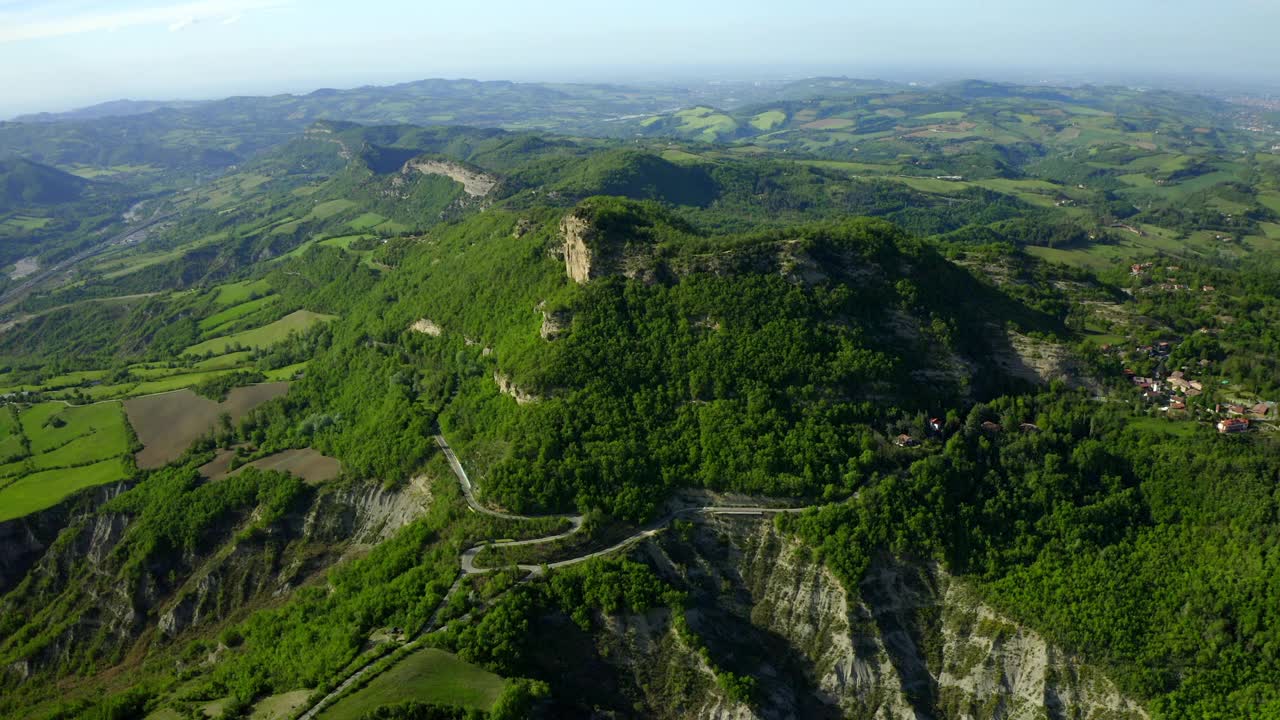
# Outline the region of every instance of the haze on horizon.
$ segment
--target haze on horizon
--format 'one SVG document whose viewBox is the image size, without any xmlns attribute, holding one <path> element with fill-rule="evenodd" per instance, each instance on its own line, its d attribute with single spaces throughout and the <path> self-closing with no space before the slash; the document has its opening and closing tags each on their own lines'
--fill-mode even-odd
<svg viewBox="0 0 1280 720">
<path fill-rule="evenodd" d="M 38 111 L 59 111 L 115 99 L 191 99 L 400 82 L 430 77 L 559 81 L 656 81 L 693 78 L 760 79 L 819 74 L 871 77 L 983 77 L 991 79 L 1107 80 L 1151 78 L 1276 87 L 1273 33 L 1280 24 L 1280 4 L 1269 0 L 1080 2 L 1033 7 L 1015 0 L 904 0 L 896 2 L 801 0 L 758 7 L 720 0 L 697 3 L 652 0 L 642 9 L 586 0 L 559 0 L 542 4 L 504 0 L 451 4 L 374 0 L 356 4 L 327 0 L 0 0 L 0 118 Z"/>
</svg>

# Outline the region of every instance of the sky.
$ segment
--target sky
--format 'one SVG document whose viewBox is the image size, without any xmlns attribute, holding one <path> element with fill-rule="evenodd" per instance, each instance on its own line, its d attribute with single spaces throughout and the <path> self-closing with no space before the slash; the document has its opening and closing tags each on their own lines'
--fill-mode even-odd
<svg viewBox="0 0 1280 720">
<path fill-rule="evenodd" d="M 696 0 L 646 0 L 645 4 L 599 0 L 57 0 L 0 0 L 0 118 L 35 111 L 58 111 L 114 99 L 198 99 L 392 83 L 432 77 L 558 81 L 762 79 L 815 74 L 892 78 L 1073 79 L 1103 81 L 1119 78 L 1190 78 L 1209 83 L 1230 80 L 1280 86 L 1280 56 L 1272 44 L 1280 22 L 1280 0 L 920 0 Z"/>
</svg>

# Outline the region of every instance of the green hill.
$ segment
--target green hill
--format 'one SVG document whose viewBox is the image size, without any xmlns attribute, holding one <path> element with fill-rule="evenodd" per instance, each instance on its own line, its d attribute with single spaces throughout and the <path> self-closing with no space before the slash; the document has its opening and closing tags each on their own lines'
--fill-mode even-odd
<svg viewBox="0 0 1280 720">
<path fill-rule="evenodd" d="M 73 202 L 81 198 L 89 185 L 88 181 L 52 167 L 21 158 L 0 159 L 0 212 L 43 205 L 54 205 Z"/>
</svg>

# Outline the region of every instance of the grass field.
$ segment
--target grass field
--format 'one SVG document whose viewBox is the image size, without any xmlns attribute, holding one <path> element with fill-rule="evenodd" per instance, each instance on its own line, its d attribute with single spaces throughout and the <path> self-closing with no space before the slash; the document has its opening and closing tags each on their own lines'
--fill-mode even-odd
<svg viewBox="0 0 1280 720">
<path fill-rule="evenodd" d="M 161 168 L 148 164 L 132 165 L 126 164 L 104 167 L 85 165 L 72 165 L 68 172 L 82 178 L 92 179 L 122 175 L 132 175 L 158 172 Z"/>
<path fill-rule="evenodd" d="M 220 241 L 226 238 L 226 233 L 215 233 L 171 249 L 152 252 L 138 252 L 131 248 L 116 252 L 106 254 L 92 268 L 101 274 L 104 279 L 114 279 L 156 265 L 178 259 L 191 251 Z"/>
<path fill-rule="evenodd" d="M 368 230 L 387 221 L 387 217 L 369 211 L 358 216 L 349 222 L 348 226 L 355 230 L 359 231 Z"/>
<path fill-rule="evenodd" d="M 334 320 L 336 316 L 320 314 L 305 310 L 299 310 L 267 325 L 231 335 L 210 339 L 187 348 L 183 353 L 198 355 L 206 353 L 222 354 L 233 348 L 261 348 L 284 340 L 292 332 L 302 332 L 316 323 Z"/>
<path fill-rule="evenodd" d="M 42 229 L 51 223 L 52 219 L 44 217 L 38 217 L 23 215 L 16 215 L 0 221 L 0 226 L 6 226 L 16 230 L 29 231 Z"/>
<path fill-rule="evenodd" d="M 264 294 L 270 290 L 270 284 L 265 280 L 254 280 L 222 285 L 216 289 L 217 294 L 214 301 L 217 305 L 224 306 L 237 305 L 251 299 L 254 294 Z"/>
<path fill-rule="evenodd" d="M 311 220 L 315 219 L 324 220 L 347 210 L 355 206 L 353 201 L 346 199 L 336 199 L 317 204 L 302 220 Z"/>
<path fill-rule="evenodd" d="M 809 122 L 801 126 L 802 129 L 817 130 L 835 130 L 846 129 L 854 126 L 856 121 L 846 118 L 826 118 Z"/>
<path fill-rule="evenodd" d="M 291 380 L 300 372 L 304 371 L 307 365 L 307 360 L 302 362 L 276 369 L 267 371 L 264 374 L 269 381 L 284 381 Z"/>
<path fill-rule="evenodd" d="M 17 412 L 7 409 L 0 415 L 0 449 L 6 459 L 18 459 L 0 467 L 0 520 L 10 519 L 52 506 L 77 490 L 122 479 L 127 475 L 123 457 L 128 448 L 128 433 L 120 403 L 105 403 L 72 408 L 56 401 L 32 406 Z M 23 438 L 29 443 L 30 454 L 25 454 Z"/>
<path fill-rule="evenodd" d="M 682 132 L 699 132 L 702 139 L 709 141 L 715 141 L 723 136 L 732 134 L 738 129 L 737 122 L 730 116 L 720 113 L 708 107 L 696 107 L 676 112 L 674 116 L 682 123 L 678 129 Z"/>
<path fill-rule="evenodd" d="M 1138 417 L 1130 420 L 1128 425 L 1139 429 L 1146 433 L 1153 433 L 1169 435 L 1183 438 L 1193 436 L 1200 428 L 1199 424 L 1191 420 L 1173 420 L 1157 417 Z"/>
<path fill-rule="evenodd" d="M 769 110 L 758 114 L 751 118 L 749 123 L 753 128 L 763 131 L 768 131 L 780 126 L 786 122 L 787 116 L 785 112 L 778 110 Z"/>
<path fill-rule="evenodd" d="M 502 691 L 505 681 L 497 675 L 462 661 L 452 654 L 440 650 L 428 648 L 408 656 L 371 681 L 366 687 L 340 700 L 320 715 L 321 720 L 357 720 L 367 713 L 383 705 L 410 701 L 414 701 L 488 710 Z"/>
<path fill-rule="evenodd" d="M 198 362 L 193 365 L 193 369 L 200 370 L 209 370 L 232 369 L 237 368 L 248 361 L 253 351 L 244 351 L 217 356 L 204 360 Z"/>
<path fill-rule="evenodd" d="M 134 396 L 165 392 L 193 386 L 211 379 L 235 372 L 235 368 L 200 372 L 177 374 L 139 383 L 128 390 L 127 395 Z"/>
<path fill-rule="evenodd" d="M 16 407 L 11 405 L 0 409 L 0 459 L 6 459 L 18 457 L 26 454 L 23 448 L 23 437 Z"/>
<path fill-rule="evenodd" d="M 200 321 L 199 326 L 201 330 L 206 331 L 214 330 L 220 326 L 228 324 L 277 301 L 279 298 L 270 295 L 232 306 Z"/>
<path fill-rule="evenodd" d="M 125 479 L 128 475 L 124 462 L 118 457 L 76 468 L 47 470 L 23 476 L 0 490 L 0 522 L 49 508 L 76 491 Z"/>
<path fill-rule="evenodd" d="M 373 237 L 367 234 L 352 234 L 324 239 L 318 243 L 319 245 L 340 248 L 344 250 L 349 250 L 352 243 L 356 241 Z"/>
<path fill-rule="evenodd" d="M 307 690 L 299 690 L 267 697 L 256 703 L 248 720 L 283 720 L 292 717 L 293 713 L 304 705 L 311 692 Z"/>
</svg>

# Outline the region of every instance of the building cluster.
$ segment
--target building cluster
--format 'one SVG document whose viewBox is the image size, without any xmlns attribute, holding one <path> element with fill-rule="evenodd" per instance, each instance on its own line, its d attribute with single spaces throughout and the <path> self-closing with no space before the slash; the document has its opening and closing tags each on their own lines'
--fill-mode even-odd
<svg viewBox="0 0 1280 720">
<path fill-rule="evenodd" d="M 1188 375 L 1188 368 L 1173 371 L 1164 376 L 1159 372 L 1153 377 L 1138 376 L 1133 370 L 1126 368 L 1124 374 L 1147 402 L 1160 405 L 1162 411 L 1170 413 L 1187 412 L 1189 400 L 1207 392 L 1204 383 Z M 1276 414 L 1276 402 L 1261 401 L 1250 405 L 1232 403 L 1216 405 L 1210 416 L 1220 433 L 1236 433 L 1248 431 L 1253 423 L 1271 418 Z M 1167 357 L 1172 349 L 1172 343 L 1163 341 L 1152 345 L 1134 348 L 1138 354 L 1157 359 Z M 1203 360 L 1198 363 L 1199 368 L 1206 367 L 1212 363 Z"/>
</svg>

